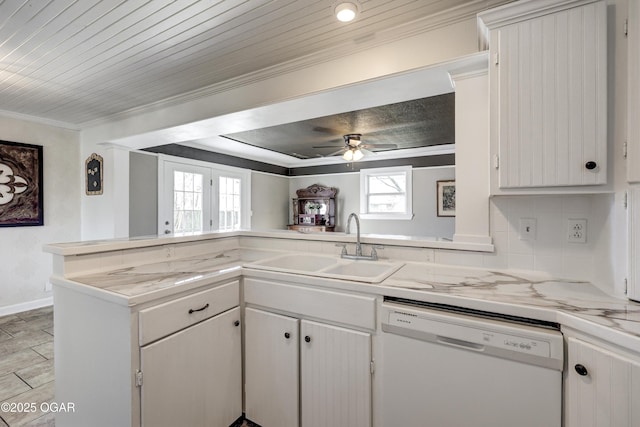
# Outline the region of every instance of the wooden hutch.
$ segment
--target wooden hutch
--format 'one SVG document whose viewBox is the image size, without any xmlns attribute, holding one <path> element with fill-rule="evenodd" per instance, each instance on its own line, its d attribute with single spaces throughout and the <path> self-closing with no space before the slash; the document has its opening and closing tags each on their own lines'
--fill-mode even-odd
<svg viewBox="0 0 640 427">
<path fill-rule="evenodd" d="M 336 204 L 335 197 L 338 190 L 332 187 L 326 187 L 318 184 L 314 184 L 306 188 L 300 189 L 296 191 L 297 197 L 292 199 L 293 209 L 293 223 L 288 225 L 288 229 L 304 232 L 331 232 L 335 230 L 335 218 Z"/>
</svg>

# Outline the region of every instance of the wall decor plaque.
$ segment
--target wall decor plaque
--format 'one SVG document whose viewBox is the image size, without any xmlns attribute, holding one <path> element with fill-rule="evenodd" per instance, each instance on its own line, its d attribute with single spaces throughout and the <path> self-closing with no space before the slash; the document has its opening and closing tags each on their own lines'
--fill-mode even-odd
<svg viewBox="0 0 640 427">
<path fill-rule="evenodd" d="M 103 157 L 95 153 L 93 153 L 85 160 L 86 178 L 86 195 L 99 195 L 103 194 Z"/>
<path fill-rule="evenodd" d="M 456 205 L 455 200 L 455 180 L 445 180 L 441 181 L 437 181 L 437 217 L 451 217 L 455 216 Z"/>
<path fill-rule="evenodd" d="M 31 226 L 40 226 L 44 224 L 43 207 L 43 146 L 6 141 L 0 141 L 0 227 Z"/>
</svg>

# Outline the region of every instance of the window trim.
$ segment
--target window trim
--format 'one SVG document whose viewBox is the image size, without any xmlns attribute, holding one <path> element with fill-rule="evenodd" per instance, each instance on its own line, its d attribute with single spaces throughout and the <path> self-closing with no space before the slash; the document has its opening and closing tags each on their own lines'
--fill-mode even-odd
<svg viewBox="0 0 640 427">
<path fill-rule="evenodd" d="M 387 220 L 410 220 L 414 217 L 412 206 L 412 166 L 397 166 L 397 167 L 362 169 L 360 171 L 360 218 L 364 219 Z M 406 189 L 405 208 L 404 212 L 374 213 L 367 212 L 368 203 L 367 202 L 369 194 L 368 191 L 368 177 L 373 176 L 395 174 L 404 173 L 406 181 Z"/>
</svg>

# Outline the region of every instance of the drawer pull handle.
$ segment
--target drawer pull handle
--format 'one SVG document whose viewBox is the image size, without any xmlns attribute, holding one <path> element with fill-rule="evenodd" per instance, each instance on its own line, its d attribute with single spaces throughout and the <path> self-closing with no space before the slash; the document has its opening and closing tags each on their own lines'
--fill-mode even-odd
<svg viewBox="0 0 640 427">
<path fill-rule="evenodd" d="M 208 308 L 209 306 L 209 302 L 202 307 L 198 309 L 189 309 L 188 313 L 191 314 L 195 312 L 199 312 L 204 310 Z"/>
<path fill-rule="evenodd" d="M 234 322 L 234 326 L 237 327 L 240 325 L 240 321 L 239 320 L 235 320 Z"/>
<path fill-rule="evenodd" d="M 309 336 L 305 336 L 304 340 L 308 343 L 311 342 L 311 337 Z"/>
<path fill-rule="evenodd" d="M 285 332 L 284 335 L 285 338 L 288 339 L 289 339 L 291 335 L 290 334 L 289 332 Z"/>
</svg>

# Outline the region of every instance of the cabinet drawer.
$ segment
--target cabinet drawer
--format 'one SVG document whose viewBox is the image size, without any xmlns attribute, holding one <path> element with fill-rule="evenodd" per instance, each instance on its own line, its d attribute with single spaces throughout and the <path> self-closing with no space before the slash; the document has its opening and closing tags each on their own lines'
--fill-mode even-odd
<svg viewBox="0 0 640 427">
<path fill-rule="evenodd" d="M 139 318 L 139 344 L 144 345 L 232 308 L 239 305 L 239 282 L 236 281 L 193 294 L 146 309 L 140 311 Z"/>
<path fill-rule="evenodd" d="M 375 297 L 355 295 L 300 286 L 290 285 L 249 278 L 245 278 L 244 283 L 244 296 L 246 304 L 252 304 L 316 318 L 373 330 L 376 326 L 375 311 Z"/>
</svg>

